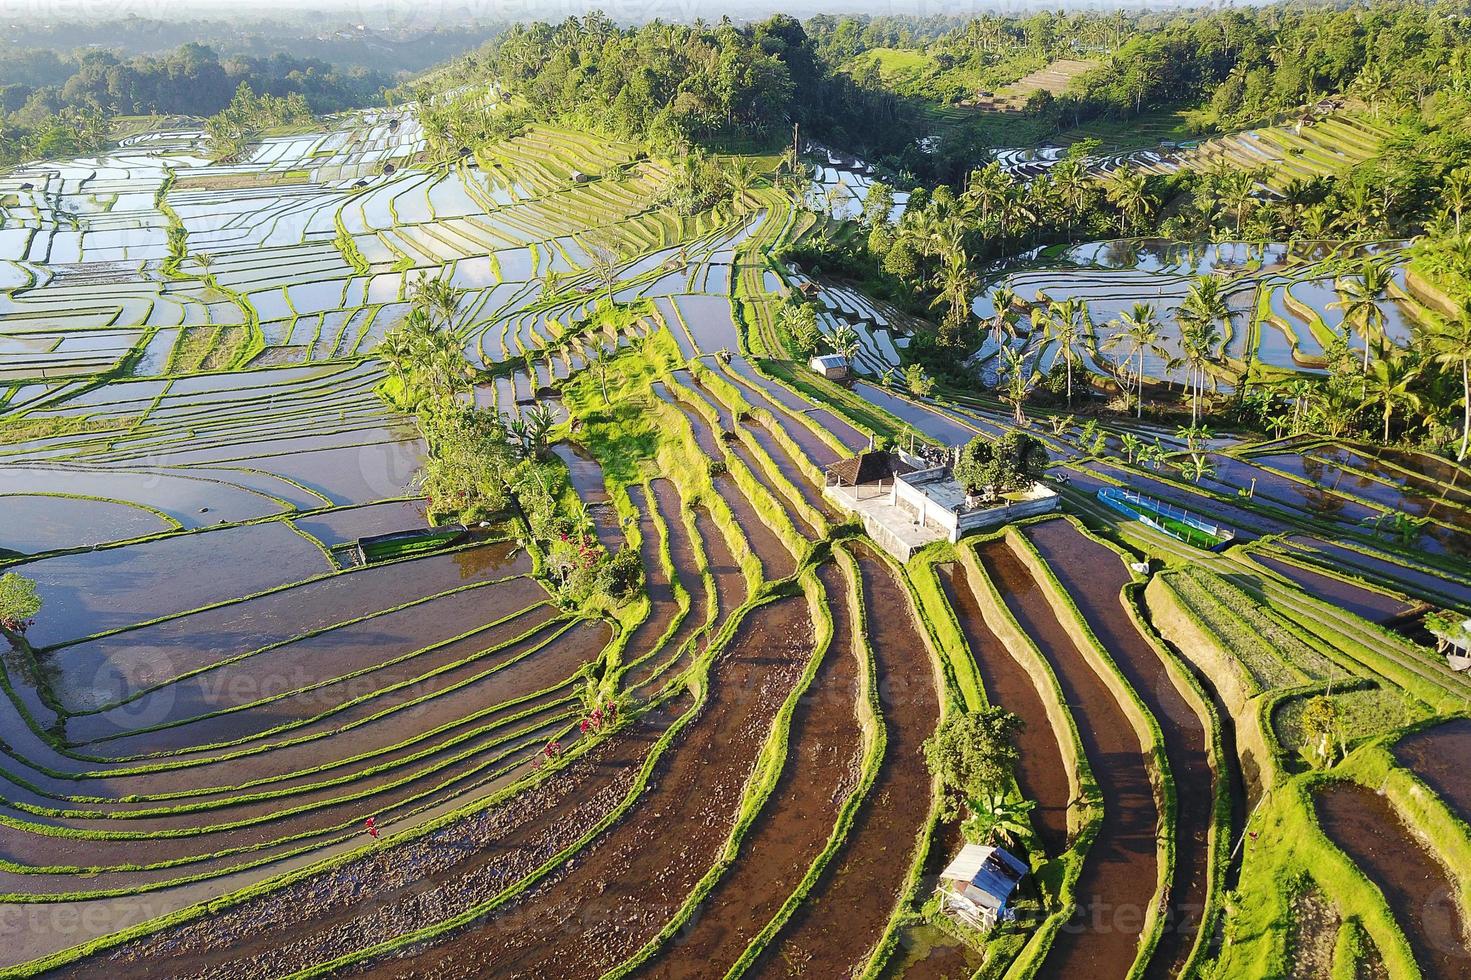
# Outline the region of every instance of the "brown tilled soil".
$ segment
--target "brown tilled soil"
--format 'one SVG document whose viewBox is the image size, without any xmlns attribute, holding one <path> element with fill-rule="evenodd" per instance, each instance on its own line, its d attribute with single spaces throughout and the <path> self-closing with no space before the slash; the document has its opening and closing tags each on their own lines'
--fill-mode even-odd
<svg viewBox="0 0 1471 980">
<path fill-rule="evenodd" d="M 889 736 L 881 770 L 844 843 L 807 900 L 754 967 L 753 976 L 785 976 L 792 972 L 815 971 L 812 975 L 847 976 L 865 962 L 884 931 L 912 865 L 917 839 L 929 815 L 931 779 L 922 759 L 921 746 L 938 722 L 940 704 L 928 649 L 915 624 L 904 587 L 887 564 L 862 547 L 854 547 L 864 591 L 864 624 L 877 665 L 881 707 Z"/>
<path fill-rule="evenodd" d="M 1020 756 L 1017 779 L 1025 798 L 1037 802 L 1031 818 L 1044 851 L 1053 856 L 1060 854 L 1068 844 L 1067 812 L 1070 799 L 1070 786 L 1059 743 L 1046 712 L 1045 705 L 1033 679 L 986 625 L 964 568 L 958 565 L 939 570 L 941 584 L 952 606 L 982 678 L 989 701 L 1021 717 L 1026 725 L 1016 740 Z"/>
<path fill-rule="evenodd" d="M 698 880 L 709 870 L 729 834 L 743 787 L 780 707 L 812 652 L 812 627 L 804 599 L 793 596 L 752 610 L 711 670 L 709 703 L 662 758 L 643 797 L 625 818 L 522 897 L 468 926 L 451 932 L 430 945 L 415 946 L 400 957 L 368 963 L 361 971 L 376 977 L 558 977 L 600 974 L 630 956 L 672 918 Z"/>
<path fill-rule="evenodd" d="M 1176 789 L 1175 869 L 1170 886 L 1167 925 L 1145 976 L 1161 978 L 1177 975 L 1190 952 L 1200 928 L 1209 884 L 1209 833 L 1214 814 L 1215 775 L 1211 767 L 1205 723 L 1173 683 L 1159 654 L 1139 632 L 1123 604 L 1120 592 L 1130 577 L 1120 557 L 1064 520 L 1053 520 L 1029 527 L 1026 533 L 1125 677 L 1158 722 Z"/>
<path fill-rule="evenodd" d="M 854 711 L 859 687 L 852 618 L 844 575 L 831 563 L 819 570 L 833 619 L 834 634 L 826 655 L 793 717 L 786 766 L 762 813 L 746 835 L 734 865 L 702 904 L 693 924 L 638 973 L 644 977 L 693 978 L 724 973 L 789 896 L 827 840 L 842 805 L 856 785 L 863 735 Z"/>
<path fill-rule="evenodd" d="M 1085 753 L 1100 788 L 1105 813 L 1100 828 L 1088 852 L 1076 888 L 1077 912 L 1058 934 L 1042 966 L 1044 977 L 1122 978 L 1127 975 L 1135 959 L 1145 916 L 1155 897 L 1157 874 L 1156 832 L 1158 817 L 1141 742 L 1123 709 L 1068 634 L 1022 560 L 1003 539 L 982 545 L 976 550 L 984 568 L 1019 623 L 1050 662 L 1077 723 Z"/>
<path fill-rule="evenodd" d="M 519 879 L 583 834 L 627 793 L 644 758 L 676 713 L 672 709 L 646 715 L 544 785 L 405 845 L 377 849 L 338 868 L 307 877 L 280 890 L 188 924 L 145 937 L 55 972 L 57 976 L 115 979 L 118 975 L 255 979 L 283 975 L 430 924 L 481 901 Z"/>
<path fill-rule="evenodd" d="M 1456 888 L 1447 871 L 1407 827 L 1385 797 L 1355 783 L 1336 782 L 1319 791 L 1314 798 L 1318 819 L 1328 837 L 1358 865 L 1368 878 L 1381 889 L 1427 980 L 1449 980 L 1471 975 L 1471 951 Z"/>
</svg>

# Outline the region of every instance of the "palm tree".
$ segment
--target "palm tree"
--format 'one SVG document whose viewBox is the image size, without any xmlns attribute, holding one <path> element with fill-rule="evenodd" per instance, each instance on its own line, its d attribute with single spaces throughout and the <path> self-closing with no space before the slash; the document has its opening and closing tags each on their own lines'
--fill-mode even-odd
<svg viewBox="0 0 1471 980">
<path fill-rule="evenodd" d="M 1031 377 L 1025 363 L 1027 350 L 1019 351 L 1010 347 L 1001 350 L 1003 361 L 1002 373 L 1005 381 L 1005 392 L 1002 396 L 1003 400 L 1009 402 L 1013 408 L 1015 424 L 1020 425 L 1025 423 L 1024 403 L 1031 386 Z"/>
<path fill-rule="evenodd" d="M 1063 160 L 1052 169 L 1051 174 L 1056 193 L 1064 207 L 1066 214 L 1065 224 L 1067 238 L 1071 240 L 1074 220 L 1082 211 L 1089 183 L 1086 169 L 1080 160 L 1069 158 Z"/>
<path fill-rule="evenodd" d="M 1106 199 L 1120 211 L 1119 227 L 1121 235 L 1129 228 L 1137 227 L 1153 208 L 1153 201 L 1147 191 L 1147 180 L 1144 174 L 1122 167 L 1104 182 Z"/>
<path fill-rule="evenodd" d="M 1436 316 L 1433 321 L 1431 338 L 1435 362 L 1460 370 L 1463 393 L 1463 434 L 1458 454 L 1458 460 L 1464 460 L 1468 452 L 1468 442 L 1471 438 L 1471 299 L 1463 299 L 1453 315 L 1445 316 Z"/>
<path fill-rule="evenodd" d="M 1330 307 L 1343 310 L 1345 325 L 1356 321 L 1364 340 L 1363 371 L 1368 373 L 1371 342 L 1371 328 L 1376 337 L 1382 335 L 1384 315 L 1379 303 L 1384 296 L 1391 279 L 1388 267 L 1371 259 L 1364 262 L 1357 277 L 1345 281 L 1340 287 L 1343 299 L 1329 303 Z"/>
<path fill-rule="evenodd" d="M 1081 338 L 1083 321 L 1086 316 L 1086 308 L 1080 300 L 1071 297 L 1063 302 L 1051 302 L 1048 307 L 1047 338 L 1057 344 L 1059 356 L 1064 357 L 1066 372 L 1066 394 L 1068 405 L 1072 404 L 1072 373 L 1074 359 L 1078 357 L 1077 346 Z"/>
<path fill-rule="evenodd" d="M 1241 237 L 1243 222 L 1251 204 L 1257 183 L 1257 178 L 1254 172 L 1239 170 L 1231 170 L 1223 176 L 1219 190 L 1222 200 L 1233 210 L 1236 220 L 1235 230 L 1237 238 Z"/>
<path fill-rule="evenodd" d="M 963 250 L 957 249 L 944 252 L 943 264 L 932 281 L 939 292 L 933 305 L 948 303 L 945 325 L 956 335 L 969 318 L 971 301 L 976 287 L 976 281 Z"/>
<path fill-rule="evenodd" d="M 605 407 L 610 406 L 610 400 L 607 383 L 607 371 L 610 358 L 607 350 L 600 341 L 596 348 L 596 353 L 592 361 L 592 365 L 597 375 Z"/>
<path fill-rule="evenodd" d="M 1442 185 L 1441 195 L 1446 211 L 1453 215 L 1455 232 L 1458 236 L 1462 230 L 1462 217 L 1464 212 L 1471 208 L 1471 167 L 1464 166 L 1451 171 Z"/>
<path fill-rule="evenodd" d="M 412 365 L 416 352 L 416 345 L 410 332 L 401 328 L 388 331 L 378 346 L 376 353 L 385 364 L 390 374 L 399 384 L 401 390 L 406 394 Z"/>
<path fill-rule="evenodd" d="M 1291 424 L 1293 435 L 1301 432 L 1306 419 L 1307 409 L 1314 390 L 1313 383 L 1305 379 L 1297 379 L 1288 386 L 1288 396 L 1292 399 L 1293 405 Z"/>
<path fill-rule="evenodd" d="M 860 339 L 852 326 L 844 323 L 829 335 L 829 343 L 834 353 L 843 358 L 847 372 L 852 374 L 852 362 L 861 349 Z"/>
<path fill-rule="evenodd" d="M 1127 313 L 1122 314 L 1119 321 L 1123 329 L 1111 336 L 1108 342 L 1108 346 L 1128 345 L 1126 364 L 1138 362 L 1134 372 L 1136 391 L 1136 417 L 1142 418 L 1144 359 L 1146 352 L 1163 358 L 1169 356 L 1162 343 L 1161 325 L 1152 304 L 1136 302 Z"/>
<path fill-rule="evenodd" d="M 1188 378 L 1193 392 L 1192 415 L 1192 426 L 1198 422 L 1200 397 L 1208 367 L 1222 341 L 1222 334 L 1217 328 L 1218 323 L 1229 324 L 1232 315 L 1219 281 L 1209 276 L 1201 276 L 1193 283 L 1181 305 L 1173 311 L 1181 330 L 1180 344 L 1184 360 L 1189 370 Z"/>
<path fill-rule="evenodd" d="M 433 392 L 444 399 L 453 398 L 458 391 L 467 386 L 467 376 L 468 364 L 464 356 L 460 342 L 453 334 L 446 332 L 435 332 L 426 339 L 421 348 L 419 355 L 423 370 Z"/>
<path fill-rule="evenodd" d="M 1377 406 L 1382 410 L 1382 441 L 1388 444 L 1391 418 L 1395 411 L 1402 408 L 1407 411 L 1417 410 L 1422 402 L 1420 396 L 1411 390 L 1411 386 L 1418 378 L 1421 368 L 1407 352 L 1397 352 L 1382 357 L 1373 364 L 1370 372 L 1365 378 L 1364 396 L 1360 405 L 1360 410 Z"/>
<path fill-rule="evenodd" d="M 735 210 L 741 212 L 747 209 L 747 195 L 755 186 L 757 175 L 754 165 L 745 157 L 738 157 L 723 171 Z"/>
<path fill-rule="evenodd" d="M 994 310 L 991 326 L 993 339 L 998 349 L 1003 345 L 1003 338 L 1014 338 L 1016 334 L 1016 307 L 1017 296 L 1010 288 L 1003 286 L 993 291 L 991 297 Z"/>
</svg>

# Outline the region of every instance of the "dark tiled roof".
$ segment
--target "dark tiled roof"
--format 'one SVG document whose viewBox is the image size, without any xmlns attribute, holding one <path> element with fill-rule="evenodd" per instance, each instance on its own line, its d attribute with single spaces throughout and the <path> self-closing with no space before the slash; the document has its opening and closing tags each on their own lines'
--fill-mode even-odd
<svg viewBox="0 0 1471 980">
<path fill-rule="evenodd" d="M 828 467 L 827 472 L 836 478 L 840 484 L 857 485 L 879 482 L 912 472 L 913 468 L 887 451 L 869 450 L 846 459 L 839 460 Z"/>
</svg>

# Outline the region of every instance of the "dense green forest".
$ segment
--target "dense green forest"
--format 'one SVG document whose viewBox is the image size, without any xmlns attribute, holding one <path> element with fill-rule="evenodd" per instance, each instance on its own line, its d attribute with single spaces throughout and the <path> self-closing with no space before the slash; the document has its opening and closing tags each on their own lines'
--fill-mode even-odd
<svg viewBox="0 0 1471 980">
<path fill-rule="evenodd" d="M 370 104 L 395 79 L 382 72 L 359 67 L 344 69 L 313 59 L 303 59 L 281 52 L 263 58 L 236 56 L 221 59 L 212 48 L 191 42 L 164 56 L 140 55 L 128 59 L 108 50 L 93 49 L 66 56 L 45 49 L 5 53 L 0 58 L 0 165 L 32 157 L 94 152 L 106 141 L 112 116 L 142 114 L 213 116 L 229 107 L 243 85 L 263 100 L 292 101 L 292 119 Z"/>
</svg>

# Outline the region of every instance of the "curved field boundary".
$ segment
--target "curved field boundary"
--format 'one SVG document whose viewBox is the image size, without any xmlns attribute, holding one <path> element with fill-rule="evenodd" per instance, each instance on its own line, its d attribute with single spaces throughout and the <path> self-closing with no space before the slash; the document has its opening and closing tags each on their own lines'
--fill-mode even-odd
<svg viewBox="0 0 1471 980">
<path fill-rule="evenodd" d="M 934 728 L 942 709 L 938 688 L 940 682 L 924 636 L 916 629 L 912 599 L 888 561 L 867 552 L 856 559 L 863 594 L 864 625 L 878 669 L 881 703 L 890 708 L 882 716 L 889 731 L 883 755 L 896 764 L 879 768 L 875 783 L 841 850 L 838 863 L 824 868 L 824 880 L 767 946 L 756 968 L 762 975 L 774 969 L 776 961 L 810 957 L 841 973 L 840 963 L 847 962 L 851 973 L 873 968 L 877 957 L 923 862 L 934 812 L 932 782 L 919 757 L 919 746 Z M 897 841 L 905 841 L 905 860 L 894 860 L 890 853 Z M 875 894 L 892 897 L 892 902 L 874 901 Z"/>
<path fill-rule="evenodd" d="M 1025 980 L 1038 974 L 1057 936 L 1077 910 L 1077 890 L 1088 853 L 1101 830 L 1104 813 L 1102 793 L 1085 748 L 1083 737 L 1053 666 L 1013 613 L 982 561 L 982 548 L 1005 546 L 1005 530 L 974 538 L 957 550 L 985 627 L 1000 640 L 1007 653 L 1024 669 L 1040 697 L 1066 770 L 1070 794 L 1067 810 L 1067 850 L 1052 856 L 1039 875 L 1055 895 L 1056 909 L 1039 925 L 1005 975 L 1010 980 Z"/>
<path fill-rule="evenodd" d="M 1078 883 L 1079 896 L 1088 903 L 1082 907 L 1095 920 L 1095 928 L 1061 933 L 1051 944 L 1043 969 L 1057 971 L 1059 959 L 1099 975 L 1135 976 L 1145 966 L 1157 941 L 1162 918 L 1157 900 L 1169 874 L 1174 852 L 1168 811 L 1173 802 L 1162 778 L 1168 770 L 1152 722 L 1047 569 L 1018 532 L 1011 530 L 989 546 L 987 573 L 997 572 L 1005 601 L 1022 626 L 1044 647 L 1073 708 L 1085 718 L 1080 727 L 1104 802 L 1103 819 Z M 1125 829 L 1153 844 L 1145 855 L 1127 856 L 1117 835 Z M 1139 820 L 1149 819 L 1151 829 L 1119 823 L 1121 793 L 1127 793 Z M 1130 868 L 1136 861 L 1151 869 L 1148 891 L 1138 879 L 1144 868 Z M 1111 958 L 1098 961 L 1100 944 Z M 1112 913 L 1113 922 L 1098 921 L 1095 917 Z M 1085 967 L 1067 957 L 1087 957 Z M 1023 599 L 1027 588 L 1035 589 L 1032 600 Z"/>
<path fill-rule="evenodd" d="M 1021 531 L 1055 576 L 1159 728 L 1160 743 L 1170 767 L 1166 779 L 1174 786 L 1173 822 L 1176 860 L 1165 893 L 1171 915 L 1145 976 L 1188 975 L 1199 960 L 1217 914 L 1230 807 L 1227 784 L 1221 769 L 1224 754 L 1216 712 L 1195 680 L 1158 641 L 1140 616 L 1136 601 L 1142 585 L 1126 568 L 1127 559 L 1068 519 L 1035 523 Z M 1107 589 L 1117 587 L 1115 604 L 1108 601 Z"/>
<path fill-rule="evenodd" d="M 847 583 L 830 563 L 801 580 L 818 627 L 817 650 L 778 719 L 775 740 L 752 776 L 752 793 L 720 861 L 692 891 L 678 915 L 636 955 L 609 974 L 672 977 L 709 974 L 738 959 L 754 933 L 767 923 L 825 842 L 833 821 L 852 787 L 863 734 L 854 709 L 859 691 L 852 631 L 854 610 L 847 605 Z M 853 746 L 842 766 L 845 744 Z"/>
</svg>

